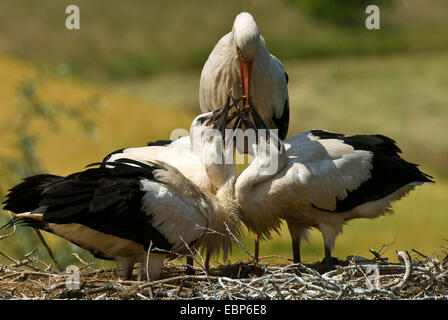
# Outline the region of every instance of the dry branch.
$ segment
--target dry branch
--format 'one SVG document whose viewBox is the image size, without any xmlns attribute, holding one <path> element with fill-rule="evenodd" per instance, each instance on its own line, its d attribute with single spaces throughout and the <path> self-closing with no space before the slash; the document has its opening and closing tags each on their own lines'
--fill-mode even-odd
<svg viewBox="0 0 448 320">
<path fill-rule="evenodd" d="M 185 266 L 168 262 L 162 270 L 162 279 L 155 281 L 125 281 L 117 280 L 112 270 L 95 270 L 90 264 L 80 261 L 86 268 L 80 270 L 80 289 L 68 290 L 66 284 L 68 274 L 41 270 L 37 271 L 24 270 L 20 262 L 29 259 L 36 262 L 37 258 L 30 253 L 23 260 L 7 257 L 13 264 L 9 266 L 0 265 L 0 290 L 2 299 L 36 298 L 41 299 L 125 299 L 158 300 L 173 299 L 185 300 L 208 299 L 243 300 L 256 299 L 320 299 L 324 300 L 395 299 L 448 299 L 448 269 L 443 260 L 433 256 L 425 256 L 424 260 L 418 260 L 424 256 L 420 255 L 412 259 L 405 252 L 399 251 L 397 255 L 402 263 L 390 263 L 375 256 L 372 260 L 364 259 L 360 260 L 350 259 L 331 271 L 321 274 L 314 269 L 314 265 L 294 264 L 267 264 L 263 265 L 264 274 L 259 278 L 239 273 L 240 267 L 253 267 L 253 261 L 231 265 L 212 267 L 208 274 L 203 270 L 195 270 L 203 274 L 185 275 Z M 369 286 L 365 279 L 371 279 L 374 275 L 367 272 L 370 265 L 378 269 L 378 280 L 374 286 Z M 232 276 L 228 271 L 234 267 Z"/>
</svg>

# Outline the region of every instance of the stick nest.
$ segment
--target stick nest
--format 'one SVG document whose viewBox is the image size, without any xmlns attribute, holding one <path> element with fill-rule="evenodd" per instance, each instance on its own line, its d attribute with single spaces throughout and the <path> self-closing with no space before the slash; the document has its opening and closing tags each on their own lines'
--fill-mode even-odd
<svg viewBox="0 0 448 320">
<path fill-rule="evenodd" d="M 212 267 L 207 274 L 203 268 L 195 267 L 195 275 L 185 275 L 185 264 L 165 263 L 160 280 L 154 281 L 126 281 L 118 280 L 113 270 L 96 270 L 80 259 L 84 266 L 79 269 L 79 282 L 71 282 L 76 288 L 67 288 L 67 281 L 72 274 L 61 272 L 51 271 L 51 266 L 42 262 L 33 251 L 20 261 L 14 260 L 12 265 L 0 265 L 0 299 L 90 299 L 94 300 L 115 299 L 195 300 L 206 299 L 246 300 L 255 299 L 296 299 L 300 300 L 315 299 L 329 300 L 348 299 L 448 299 L 448 255 L 444 252 L 445 257 L 426 256 L 413 249 L 412 256 L 407 252 L 397 252 L 400 263 L 391 263 L 371 249 L 375 257 L 371 259 L 351 257 L 344 261 L 340 261 L 332 271 L 324 271 L 322 262 L 311 265 L 297 264 L 258 264 L 262 275 L 256 278 L 252 273 L 254 265 L 252 261 Z"/>
</svg>

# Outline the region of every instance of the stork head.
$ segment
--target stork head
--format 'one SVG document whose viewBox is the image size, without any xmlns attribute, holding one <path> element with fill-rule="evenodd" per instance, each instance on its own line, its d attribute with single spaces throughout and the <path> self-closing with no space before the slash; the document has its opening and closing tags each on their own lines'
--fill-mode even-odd
<svg viewBox="0 0 448 320">
<path fill-rule="evenodd" d="M 216 139 L 220 139 L 220 133 L 217 127 L 217 122 L 211 123 L 218 110 L 221 111 L 221 108 L 213 112 L 204 113 L 197 116 L 192 122 L 190 129 L 190 137 L 192 145 L 195 146 L 195 142 L 197 144 L 204 144 L 217 143 Z"/>
<path fill-rule="evenodd" d="M 238 14 L 234 22 L 232 32 L 237 52 L 240 65 L 241 81 L 243 88 L 245 100 L 245 105 L 249 104 L 250 94 L 250 83 L 253 61 L 257 53 L 261 41 L 259 31 L 254 19 L 248 12 L 243 12 Z"/>
<path fill-rule="evenodd" d="M 215 191 L 221 188 L 229 179 L 235 175 L 235 168 L 233 164 L 233 148 L 226 147 L 224 143 L 225 129 L 227 125 L 227 116 L 222 113 L 227 108 L 222 108 L 211 112 L 202 114 L 196 117 L 193 121 L 190 130 L 190 135 L 191 147 L 193 151 L 199 158 L 201 162 L 204 166 L 207 173 L 209 183 L 212 185 Z"/>
<path fill-rule="evenodd" d="M 190 134 L 191 145 L 194 151 L 200 158 L 204 164 L 213 162 L 216 164 L 220 164 L 224 163 L 223 161 L 225 150 L 226 152 L 224 145 L 225 129 L 227 125 L 227 112 L 228 108 L 221 108 L 214 111 L 201 114 L 194 119 L 191 125 Z"/>
<path fill-rule="evenodd" d="M 233 26 L 232 32 L 235 43 L 237 48 L 238 54 L 242 60 L 247 61 L 252 61 L 256 55 L 259 45 L 260 39 L 260 35 L 256 24 L 254 18 L 250 14 L 246 12 L 242 12 L 236 16 Z"/>
</svg>

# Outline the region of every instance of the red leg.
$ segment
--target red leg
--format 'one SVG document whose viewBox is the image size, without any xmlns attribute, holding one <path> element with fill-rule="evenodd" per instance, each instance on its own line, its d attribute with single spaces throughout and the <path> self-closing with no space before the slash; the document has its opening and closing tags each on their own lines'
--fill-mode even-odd
<svg viewBox="0 0 448 320">
<path fill-rule="evenodd" d="M 194 262 L 194 260 L 192 256 L 187 256 L 187 263 L 186 274 L 189 275 L 194 275 L 195 273 L 193 266 Z"/>
<path fill-rule="evenodd" d="M 255 260 L 254 275 L 258 277 L 260 277 L 261 276 L 260 271 L 258 266 L 259 260 L 259 237 L 257 233 L 255 233 L 255 250 L 254 248 L 255 254 Z"/>
<path fill-rule="evenodd" d="M 210 269 L 209 263 L 210 265 L 210 254 L 211 253 L 207 252 L 205 262 L 205 268 L 208 273 Z"/>
</svg>

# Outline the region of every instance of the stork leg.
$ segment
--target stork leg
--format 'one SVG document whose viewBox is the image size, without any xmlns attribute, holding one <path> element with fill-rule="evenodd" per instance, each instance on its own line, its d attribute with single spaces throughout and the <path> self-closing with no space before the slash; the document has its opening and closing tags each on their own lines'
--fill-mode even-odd
<svg viewBox="0 0 448 320">
<path fill-rule="evenodd" d="M 255 235 L 255 242 L 254 253 L 255 265 L 254 270 L 253 272 L 255 276 L 260 277 L 261 275 L 258 265 L 259 261 L 259 236 L 256 232 Z"/>
<path fill-rule="evenodd" d="M 331 255 L 331 251 L 334 246 L 336 236 L 338 232 L 340 232 L 341 231 L 336 228 L 332 228 L 327 226 L 320 226 L 319 228 L 321 231 L 323 236 L 324 242 L 324 247 L 325 257 L 323 261 L 327 270 L 331 270 L 337 262 L 338 261 L 337 259 L 332 257 Z"/>
<path fill-rule="evenodd" d="M 116 257 L 115 260 L 117 264 L 117 268 L 116 270 L 117 276 L 121 277 L 125 280 L 131 280 L 132 276 L 133 269 L 134 263 L 135 262 L 133 258 L 123 257 Z"/>
<path fill-rule="evenodd" d="M 332 264 L 331 248 L 329 246 L 325 245 L 324 246 L 325 256 L 324 261 L 327 266 L 331 266 Z"/>
<path fill-rule="evenodd" d="M 207 273 L 209 273 L 210 269 L 210 259 L 211 255 L 210 252 L 207 251 L 206 257 L 205 260 L 204 267 Z"/>
<path fill-rule="evenodd" d="M 301 259 L 300 248 L 301 243 L 299 239 L 292 239 L 293 257 L 293 262 L 296 263 L 301 263 Z"/>
<path fill-rule="evenodd" d="M 187 264 L 186 273 L 188 275 L 193 275 L 195 274 L 193 266 L 194 265 L 194 261 L 193 256 L 189 255 L 188 255 L 186 259 L 187 260 L 186 263 Z"/>
<path fill-rule="evenodd" d="M 308 231 L 307 227 L 299 223 L 295 223 L 294 221 L 289 220 L 288 222 L 287 220 L 287 225 L 290 232 L 292 243 L 293 255 L 293 259 L 294 263 L 301 263 L 301 254 L 300 249 L 301 243 L 303 239 L 307 240 L 308 238 Z"/>
<path fill-rule="evenodd" d="M 148 262 L 147 259 L 148 259 L 147 254 L 143 254 L 138 260 L 140 262 L 139 264 L 137 276 L 137 281 L 141 281 L 148 280 L 147 263 Z"/>
<path fill-rule="evenodd" d="M 161 271 L 163 266 L 163 263 L 165 258 L 165 254 L 161 254 L 152 252 L 149 257 L 148 266 L 149 270 L 149 277 L 148 281 L 152 281 L 157 280 L 160 278 Z M 145 264 L 145 268 L 146 270 L 146 266 Z"/>
</svg>

